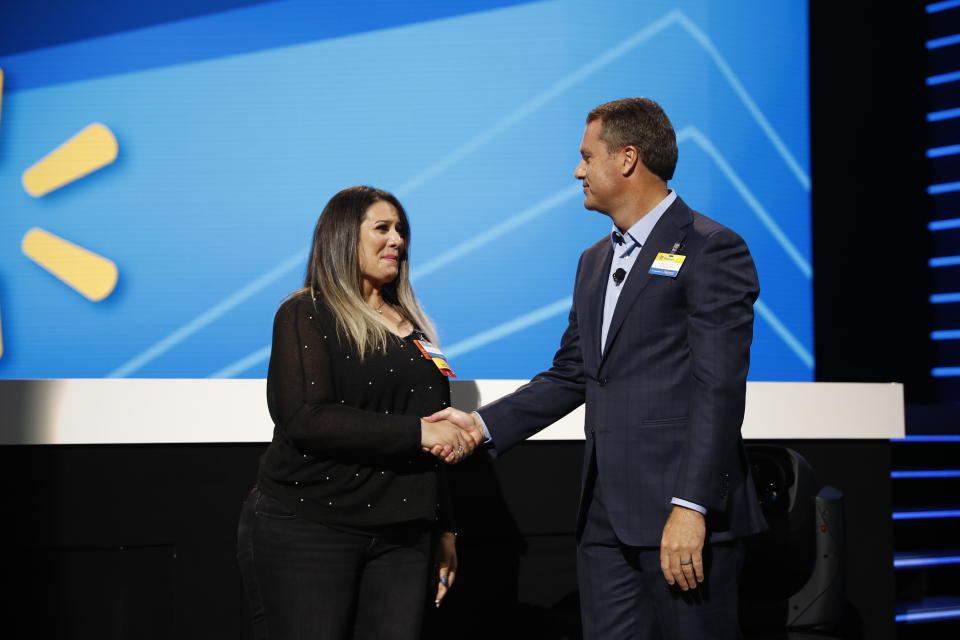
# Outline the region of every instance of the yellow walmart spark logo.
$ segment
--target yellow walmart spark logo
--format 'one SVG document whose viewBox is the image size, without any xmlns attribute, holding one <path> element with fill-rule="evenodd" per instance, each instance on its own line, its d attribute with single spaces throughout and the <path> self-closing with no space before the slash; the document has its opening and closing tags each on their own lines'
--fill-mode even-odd
<svg viewBox="0 0 960 640">
<path fill-rule="evenodd" d="M 118 270 L 114 262 L 41 228 L 32 228 L 26 232 L 21 242 L 21 251 L 30 259 L 92 302 L 101 301 L 111 294 L 117 284 Z M 95 123 L 87 126 L 26 170 L 22 176 L 23 189 L 31 196 L 40 198 L 114 162 L 118 154 L 118 143 L 110 129 L 103 124 Z M 3 72 L 0 68 L 0 112 L 2 114 Z M 3 354 L 2 327 L 0 324 L 0 358 Z"/>
</svg>

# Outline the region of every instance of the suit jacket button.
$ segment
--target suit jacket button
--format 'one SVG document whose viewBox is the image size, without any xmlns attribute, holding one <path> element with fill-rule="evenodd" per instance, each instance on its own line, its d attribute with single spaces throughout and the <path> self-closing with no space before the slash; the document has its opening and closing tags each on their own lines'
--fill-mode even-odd
<svg viewBox="0 0 960 640">
<path fill-rule="evenodd" d="M 607 383 L 607 378 L 603 377 L 598 379 L 598 385 L 601 386 L 601 387 L 606 385 Z"/>
</svg>

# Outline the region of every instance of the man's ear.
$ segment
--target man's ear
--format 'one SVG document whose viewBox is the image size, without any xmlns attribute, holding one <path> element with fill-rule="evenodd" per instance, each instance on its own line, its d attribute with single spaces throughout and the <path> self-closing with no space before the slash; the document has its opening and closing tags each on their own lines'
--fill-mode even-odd
<svg viewBox="0 0 960 640">
<path fill-rule="evenodd" d="M 634 146 L 627 146 L 620 150 L 621 160 L 621 171 L 623 176 L 627 177 L 633 174 L 636 170 L 638 165 L 641 161 L 639 155 L 639 150 Z"/>
</svg>

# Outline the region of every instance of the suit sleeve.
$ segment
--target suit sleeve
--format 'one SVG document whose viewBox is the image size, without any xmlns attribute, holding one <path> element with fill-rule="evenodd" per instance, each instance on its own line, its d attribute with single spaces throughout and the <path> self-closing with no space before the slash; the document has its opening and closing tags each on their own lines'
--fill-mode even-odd
<svg viewBox="0 0 960 640">
<path fill-rule="evenodd" d="M 420 423 L 418 417 L 376 413 L 344 405 L 337 398 L 332 378 L 328 342 L 322 334 L 318 315 L 309 301 L 290 300 L 278 310 L 274 323 L 272 349 L 267 382 L 268 405 L 276 426 L 301 453 L 327 457 L 370 455 L 381 457 L 405 456 L 420 450 Z"/>
<path fill-rule="evenodd" d="M 585 397 L 584 371 L 577 317 L 576 300 L 574 296 L 567 327 L 561 339 L 560 347 L 554 356 L 551 368 L 535 376 L 531 381 L 514 392 L 483 407 L 478 411 L 492 436 L 492 443 L 497 453 L 501 453 L 550 425 L 583 404 Z M 583 260 L 582 256 L 577 272 L 578 281 Z"/>
<path fill-rule="evenodd" d="M 753 305 L 759 294 L 759 285 L 753 260 L 744 241 L 730 229 L 720 229 L 707 237 L 687 286 L 687 338 L 689 347 L 692 388 L 687 436 L 674 492 L 675 497 L 718 511 L 726 510 L 727 485 L 738 472 L 740 432 L 744 414 L 746 385 L 754 317 Z"/>
</svg>

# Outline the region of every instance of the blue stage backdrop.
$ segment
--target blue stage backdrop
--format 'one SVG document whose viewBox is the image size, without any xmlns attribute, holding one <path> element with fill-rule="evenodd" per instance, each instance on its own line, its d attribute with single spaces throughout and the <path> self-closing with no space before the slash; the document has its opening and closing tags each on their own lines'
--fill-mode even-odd
<svg viewBox="0 0 960 640">
<path fill-rule="evenodd" d="M 413 281 L 460 378 L 527 378 L 548 366 L 566 322 L 577 256 L 611 228 L 607 217 L 583 209 L 579 183 L 572 178 L 586 112 L 599 103 L 626 96 L 648 96 L 664 105 L 679 135 L 680 162 L 673 186 L 691 206 L 741 232 L 754 253 L 761 279 L 751 380 L 811 380 L 812 340 L 806 2 L 676 0 L 613 3 L 588 1 L 342 2 L 295 0 L 256 3 L 222 0 L 174 4 L 191 12 L 138 18 L 123 2 L 123 16 L 111 16 L 101 1 L 63 38 L 40 37 L 57 20 L 41 11 L 7 12 L 5 31 L 20 38 L 1 53 L 3 92 L 0 107 L 0 378 L 153 378 L 264 377 L 273 315 L 284 295 L 301 285 L 310 234 L 324 202 L 343 186 L 369 184 L 395 192 L 411 215 Z M 74 143 L 45 161 L 46 155 L 82 131 Z"/>
</svg>

